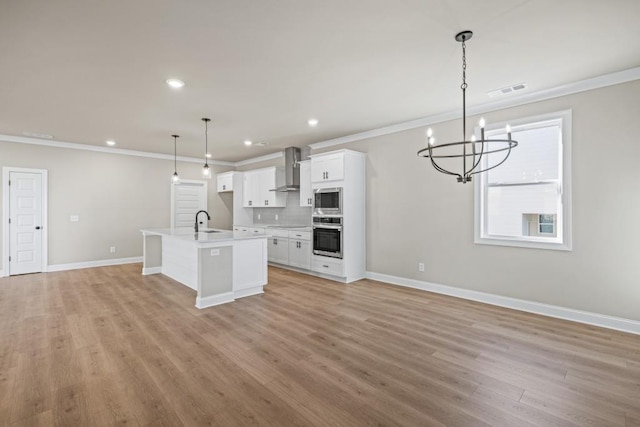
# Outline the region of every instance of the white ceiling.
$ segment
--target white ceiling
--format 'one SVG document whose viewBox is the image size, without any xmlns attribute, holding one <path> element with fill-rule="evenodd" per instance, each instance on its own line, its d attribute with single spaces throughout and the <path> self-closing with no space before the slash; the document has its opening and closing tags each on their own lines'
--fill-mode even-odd
<svg viewBox="0 0 640 427">
<path fill-rule="evenodd" d="M 201 117 L 210 117 L 209 144 L 214 160 L 235 161 L 276 152 L 289 145 L 301 146 L 460 108 L 461 50 L 453 35 L 462 30 L 474 30 L 474 38 L 467 43 L 468 69 L 468 104 L 476 105 L 489 101 L 488 91 L 524 81 L 533 92 L 592 77 L 640 66 L 640 39 L 638 31 L 640 0 L 117 0 L 0 0 L 0 134 L 21 135 L 26 131 L 54 135 L 56 140 L 104 146 L 105 139 L 116 139 L 118 148 L 173 154 L 172 133 L 180 134 L 178 154 L 200 158 L 204 152 L 204 128 Z M 178 77 L 187 83 L 182 90 L 173 90 L 164 83 L 168 77 Z M 266 147 L 244 147 L 244 139 L 266 142 Z M 321 120 L 318 128 L 310 129 L 305 122 L 310 116 Z"/>
</svg>

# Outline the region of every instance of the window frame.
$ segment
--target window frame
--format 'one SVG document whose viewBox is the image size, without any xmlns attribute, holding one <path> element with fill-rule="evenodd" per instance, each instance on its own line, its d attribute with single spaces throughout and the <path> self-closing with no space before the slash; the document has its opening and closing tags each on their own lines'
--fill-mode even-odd
<svg viewBox="0 0 640 427">
<path fill-rule="evenodd" d="M 551 242 L 545 237 L 522 236 L 522 237 L 490 235 L 486 233 L 486 215 L 484 205 L 487 196 L 488 188 L 486 181 L 487 173 L 482 173 L 475 176 L 474 183 L 474 244 L 480 244 L 553 250 L 572 251 L 572 221 L 571 174 L 572 152 L 571 148 L 572 136 L 572 110 L 561 111 L 496 123 L 493 123 L 485 128 L 486 134 L 503 128 L 509 123 L 515 133 L 519 128 L 535 127 L 540 122 L 561 120 L 561 150 L 562 161 L 561 165 L 560 200 L 562 211 L 557 217 L 556 232 L 561 238 L 555 242 Z M 480 138 L 480 128 L 476 127 L 475 132 L 477 137 Z M 498 167 L 504 167 L 509 164 L 507 159 L 504 165 Z"/>
</svg>

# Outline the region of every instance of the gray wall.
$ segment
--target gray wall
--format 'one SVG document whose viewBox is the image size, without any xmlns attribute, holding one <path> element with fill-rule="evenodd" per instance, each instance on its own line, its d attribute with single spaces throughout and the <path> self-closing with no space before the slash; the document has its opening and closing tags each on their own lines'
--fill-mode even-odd
<svg viewBox="0 0 640 427">
<path fill-rule="evenodd" d="M 426 159 L 416 157 L 416 152 L 425 145 L 425 129 L 416 129 L 327 148 L 312 153 L 347 148 L 367 153 L 367 271 L 403 277 L 631 319 L 640 320 L 640 195 L 638 173 L 640 154 L 640 81 L 632 82 L 486 114 L 489 123 L 569 109 L 573 110 L 573 252 L 477 245 L 473 243 L 474 202 L 473 185 L 457 183 L 454 178 L 436 172 Z M 458 120 L 433 126 L 439 141 L 459 140 L 462 123 Z M 417 272 L 418 261 L 426 264 L 425 272 Z M 470 117 L 469 122 L 476 124 L 478 117 Z"/>
<path fill-rule="evenodd" d="M 640 81 L 632 82 L 486 114 L 489 123 L 568 109 L 573 110 L 573 251 L 569 252 L 477 245 L 473 243 L 473 186 L 458 184 L 453 178 L 435 172 L 428 162 L 414 154 L 425 145 L 425 129 L 417 129 L 328 148 L 313 153 L 348 148 L 367 153 L 367 271 L 420 280 L 636 320 L 640 320 L 640 222 L 640 197 L 637 162 L 640 157 Z M 169 222 L 169 180 L 173 165 L 167 161 L 0 142 L 0 165 L 49 169 L 49 251 L 51 265 L 141 255 L 142 243 L 138 228 L 167 226 Z M 214 212 L 212 226 L 223 228 L 231 227 L 231 203 L 216 194 L 214 178 L 209 185 L 209 208 Z M 460 139 L 460 120 L 433 125 L 440 141 Z M 179 170 L 184 178 L 199 179 L 199 165 L 180 163 Z M 237 168 L 244 170 L 280 164 L 281 159 Z M 81 223 L 68 223 L 72 213 L 81 215 Z M 108 253 L 109 245 L 119 246 L 115 257 Z M 417 272 L 418 261 L 426 264 L 425 273 Z M 231 168 L 217 168 L 217 173 Z"/>
<path fill-rule="evenodd" d="M 48 170 L 48 249 L 50 265 L 92 261 L 140 256 L 142 252 L 142 237 L 139 230 L 143 228 L 170 227 L 170 178 L 173 172 L 173 161 L 61 148 L 13 143 L 0 141 L 0 167 L 7 166 Z M 217 195 L 215 176 L 208 184 L 208 207 L 213 216 L 210 226 L 231 229 L 231 205 Z M 200 179 L 200 164 L 178 162 L 178 171 L 183 179 Z M 234 168 L 213 166 L 214 174 Z M 72 214 L 80 216 L 80 222 L 71 223 L 69 218 Z M 109 253 L 109 246 L 117 246 L 116 254 Z M 0 188 L 0 206 L 2 202 L 2 188 Z M 0 254 L 0 260 L 5 260 L 4 254 Z M 5 265 L 0 261 L 0 269 Z"/>
</svg>

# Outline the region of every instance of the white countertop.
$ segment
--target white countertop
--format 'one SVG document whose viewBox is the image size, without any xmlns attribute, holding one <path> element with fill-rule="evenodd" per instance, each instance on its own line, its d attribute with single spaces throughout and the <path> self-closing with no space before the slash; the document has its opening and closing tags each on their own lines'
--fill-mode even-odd
<svg viewBox="0 0 640 427">
<path fill-rule="evenodd" d="M 186 229 L 178 229 L 164 228 L 162 229 L 141 229 L 142 235 L 158 235 L 198 244 L 214 243 L 234 241 L 254 239 L 267 238 L 269 234 L 258 234 L 246 232 L 205 228 L 196 234 L 193 230 Z M 212 230 L 216 232 L 210 233 L 204 232 Z"/>
<path fill-rule="evenodd" d="M 290 225 L 284 224 L 285 225 L 276 224 L 254 224 L 250 225 L 238 224 L 234 224 L 234 226 L 243 227 L 259 228 L 272 229 L 279 229 L 295 231 L 312 231 L 312 226 L 298 225 Z"/>
</svg>

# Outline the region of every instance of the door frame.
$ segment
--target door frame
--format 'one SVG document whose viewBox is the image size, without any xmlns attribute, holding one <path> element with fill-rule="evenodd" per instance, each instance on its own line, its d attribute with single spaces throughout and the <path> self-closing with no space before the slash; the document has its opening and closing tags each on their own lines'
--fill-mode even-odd
<svg viewBox="0 0 640 427">
<path fill-rule="evenodd" d="M 178 185 L 183 183 L 188 184 L 202 185 L 204 192 L 204 209 L 208 211 L 208 196 L 209 198 L 208 189 L 208 184 L 207 180 L 196 180 L 180 179 Z M 174 230 L 175 214 L 175 184 L 171 181 L 170 208 L 171 209 L 170 216 L 170 228 Z"/>
<path fill-rule="evenodd" d="M 2 190 L 2 216 L 3 220 L 2 227 L 2 270 L 0 270 L 0 277 L 5 277 L 10 275 L 10 268 L 9 257 L 10 235 L 8 226 L 10 213 L 9 206 L 10 195 L 9 178 L 10 172 L 25 173 L 39 173 L 42 177 L 42 225 L 43 229 L 42 238 L 42 272 L 48 272 L 48 198 L 48 171 L 45 169 L 38 169 L 11 167 L 3 167 Z"/>
</svg>

